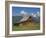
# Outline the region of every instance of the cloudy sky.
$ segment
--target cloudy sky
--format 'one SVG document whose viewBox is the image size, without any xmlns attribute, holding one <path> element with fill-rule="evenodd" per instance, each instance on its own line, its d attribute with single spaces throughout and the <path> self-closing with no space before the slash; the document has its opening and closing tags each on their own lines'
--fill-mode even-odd
<svg viewBox="0 0 46 38">
<path fill-rule="evenodd" d="M 21 14 L 24 14 L 33 15 L 35 18 L 38 13 L 39 16 L 40 10 L 40 8 L 30 7 L 12 7 L 12 16 L 17 16 Z"/>
</svg>

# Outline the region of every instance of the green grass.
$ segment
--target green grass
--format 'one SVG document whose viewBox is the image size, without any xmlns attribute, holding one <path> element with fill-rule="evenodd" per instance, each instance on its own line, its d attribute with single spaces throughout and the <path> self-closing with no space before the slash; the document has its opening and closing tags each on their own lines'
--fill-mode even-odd
<svg viewBox="0 0 46 38">
<path fill-rule="evenodd" d="M 17 26 L 18 25 L 13 25 L 12 30 L 15 31 L 19 31 L 30 30 L 40 30 L 40 24 L 38 23 L 33 23 L 35 22 L 32 23 L 28 22 L 30 23 L 20 24 Z"/>
</svg>

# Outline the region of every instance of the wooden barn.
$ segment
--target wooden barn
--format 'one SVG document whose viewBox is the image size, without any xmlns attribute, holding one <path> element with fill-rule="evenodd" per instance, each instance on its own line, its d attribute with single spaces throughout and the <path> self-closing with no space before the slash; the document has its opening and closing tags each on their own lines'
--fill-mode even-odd
<svg viewBox="0 0 46 38">
<path fill-rule="evenodd" d="M 32 22 L 32 18 L 33 17 L 30 16 L 22 18 L 19 22 L 16 23 L 18 24 L 25 24 L 31 22 Z"/>
</svg>

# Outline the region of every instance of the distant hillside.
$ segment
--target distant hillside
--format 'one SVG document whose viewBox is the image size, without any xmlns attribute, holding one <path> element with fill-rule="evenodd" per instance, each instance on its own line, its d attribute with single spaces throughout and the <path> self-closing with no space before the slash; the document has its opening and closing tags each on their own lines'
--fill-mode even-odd
<svg viewBox="0 0 46 38">
<path fill-rule="evenodd" d="M 40 17 L 32 17 L 32 21 L 36 22 L 40 22 Z"/>
<path fill-rule="evenodd" d="M 23 17 L 21 16 L 12 16 L 12 22 L 15 23 L 20 21 Z"/>
<path fill-rule="evenodd" d="M 12 22 L 13 24 L 18 22 L 24 17 L 20 16 L 12 16 Z M 32 21 L 35 22 L 40 22 L 40 17 L 32 17 Z"/>
</svg>

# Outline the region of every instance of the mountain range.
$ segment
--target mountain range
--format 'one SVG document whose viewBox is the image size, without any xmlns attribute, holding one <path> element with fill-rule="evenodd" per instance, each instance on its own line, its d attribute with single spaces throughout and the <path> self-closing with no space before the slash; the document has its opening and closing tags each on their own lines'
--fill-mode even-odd
<svg viewBox="0 0 46 38">
<path fill-rule="evenodd" d="M 27 15 L 22 15 L 20 16 L 12 16 L 12 22 L 15 23 L 26 20 L 29 16 Z M 35 17 L 31 16 L 32 17 L 32 21 L 36 22 L 40 22 L 40 17 L 38 16 Z M 25 20 L 22 20 L 23 19 Z"/>
</svg>

